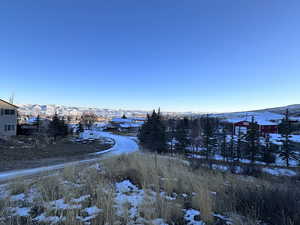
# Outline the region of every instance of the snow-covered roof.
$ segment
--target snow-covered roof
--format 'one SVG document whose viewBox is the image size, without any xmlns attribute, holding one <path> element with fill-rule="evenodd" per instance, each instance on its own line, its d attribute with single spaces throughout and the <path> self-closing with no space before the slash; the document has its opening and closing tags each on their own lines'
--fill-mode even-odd
<svg viewBox="0 0 300 225">
<path fill-rule="evenodd" d="M 130 117 L 130 119 L 137 121 L 145 121 L 146 119 L 147 118 L 137 117 Z"/>
<path fill-rule="evenodd" d="M 278 122 L 273 122 L 265 119 L 259 118 L 255 118 L 254 116 L 254 121 L 258 123 L 260 125 L 278 125 Z M 231 123 L 246 122 L 251 122 L 252 120 L 252 118 L 234 118 L 230 119 L 227 119 L 226 121 Z"/>
<path fill-rule="evenodd" d="M 120 124 L 120 127 L 125 128 L 134 128 L 142 126 L 140 125 L 142 124 L 130 123 L 123 123 L 125 124 Z"/>
<path fill-rule="evenodd" d="M 129 123 L 133 121 L 130 119 L 116 118 L 114 118 L 110 121 L 118 123 Z"/>
<path fill-rule="evenodd" d="M 114 118 L 110 121 L 116 123 L 132 123 L 134 122 L 139 123 L 143 123 L 145 120 L 145 118 L 125 118 L 127 119 L 119 118 Z"/>
<path fill-rule="evenodd" d="M 28 123 L 34 123 L 38 120 L 37 119 L 36 117 L 33 117 L 29 118 L 25 121 Z"/>
</svg>

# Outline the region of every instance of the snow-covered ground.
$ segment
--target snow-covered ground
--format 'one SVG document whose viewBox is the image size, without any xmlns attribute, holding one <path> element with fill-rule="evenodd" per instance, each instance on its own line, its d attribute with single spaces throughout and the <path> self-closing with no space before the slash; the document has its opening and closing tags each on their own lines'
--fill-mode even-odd
<svg viewBox="0 0 300 225">
<path fill-rule="evenodd" d="M 243 120 L 251 122 L 252 115 L 257 123 L 258 122 L 260 124 L 265 124 L 265 125 L 269 124 L 273 124 L 274 122 L 277 124 L 281 122 L 281 121 L 284 117 L 284 115 L 276 113 L 265 111 L 261 111 L 259 112 L 241 112 L 231 113 L 215 114 L 214 116 L 221 118 L 225 118 L 223 119 L 225 120 L 232 123 L 238 122 Z M 295 120 L 300 121 L 300 118 L 298 117 L 290 117 L 291 120 Z"/>
<path fill-rule="evenodd" d="M 282 138 L 280 134 L 270 134 L 270 141 L 273 143 L 278 145 L 282 145 L 282 142 L 279 140 L 282 140 Z M 296 142 L 300 142 L 300 135 L 290 135 L 290 141 Z"/>
<path fill-rule="evenodd" d="M 115 140 L 115 145 L 110 149 L 109 150 L 110 154 L 107 155 L 116 155 L 130 153 L 140 150 L 137 144 L 131 137 L 116 135 L 108 132 L 96 131 L 84 131 L 80 136 L 85 139 L 90 139 L 88 138 L 97 139 L 103 137 L 110 138 Z M 97 153 L 92 153 L 95 154 L 101 154 L 101 152 Z"/>
<path fill-rule="evenodd" d="M 80 135 L 85 139 L 93 138 L 96 139 L 103 137 L 111 138 L 115 140 L 115 145 L 111 148 L 105 151 L 96 152 L 91 154 L 96 155 L 101 155 L 105 153 L 105 156 L 109 156 L 122 154 L 131 153 L 139 150 L 137 143 L 132 138 L 99 131 L 86 131 Z M 56 170 L 61 169 L 68 166 L 82 164 L 99 160 L 99 157 L 92 157 L 94 158 L 84 160 L 61 164 L 50 166 L 35 168 L 12 171 L 2 172 L 0 174 L 0 182 L 1 182 L 19 177 L 27 176 L 37 174 L 42 172 Z"/>
<path fill-rule="evenodd" d="M 296 176 L 297 174 L 296 172 L 290 169 L 284 168 L 273 168 L 267 167 L 267 166 L 265 162 L 255 161 L 255 164 L 260 165 L 266 165 L 266 167 L 262 167 L 262 172 L 278 176 Z M 229 171 L 230 167 L 226 165 L 214 164 L 213 165 L 213 169 L 214 169 L 222 171 Z M 190 158 L 199 159 L 205 159 L 205 155 L 194 154 L 190 154 L 189 156 Z M 219 161 L 224 161 L 224 158 L 220 155 L 217 154 L 210 158 Z M 285 166 L 285 162 L 279 158 L 276 161 L 275 166 Z M 289 160 L 291 164 L 290 167 L 296 167 L 298 166 L 297 161 L 293 160 Z M 240 159 L 240 162 L 246 164 L 250 164 L 251 162 L 250 160 L 246 159 Z M 237 172 L 242 170 L 240 166 L 236 166 Z"/>
</svg>

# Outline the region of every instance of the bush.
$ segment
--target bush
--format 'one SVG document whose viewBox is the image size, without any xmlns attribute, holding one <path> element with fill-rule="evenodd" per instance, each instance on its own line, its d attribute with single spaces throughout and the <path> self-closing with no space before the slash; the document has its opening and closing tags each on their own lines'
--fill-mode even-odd
<svg viewBox="0 0 300 225">
<path fill-rule="evenodd" d="M 244 175 L 257 177 L 261 175 L 262 174 L 262 170 L 261 167 L 252 165 L 248 164 L 250 165 L 247 165 L 241 166 L 241 174 Z"/>
<path fill-rule="evenodd" d="M 247 217 L 256 218 L 268 224 L 279 225 L 285 225 L 300 224 L 300 190 L 296 187 L 288 186 L 284 186 L 258 185 L 251 184 L 243 185 L 240 184 L 232 186 L 228 186 L 219 200 L 231 202 L 230 210 L 236 211 L 242 215 Z"/>
</svg>

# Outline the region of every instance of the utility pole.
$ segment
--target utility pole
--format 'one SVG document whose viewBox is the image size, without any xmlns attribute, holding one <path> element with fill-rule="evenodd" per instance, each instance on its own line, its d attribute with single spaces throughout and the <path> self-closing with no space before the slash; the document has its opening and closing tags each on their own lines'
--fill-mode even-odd
<svg viewBox="0 0 300 225">
<path fill-rule="evenodd" d="M 14 102 L 15 95 L 14 92 L 13 92 L 10 97 L 9 99 L 9 103 L 13 104 Z"/>
</svg>

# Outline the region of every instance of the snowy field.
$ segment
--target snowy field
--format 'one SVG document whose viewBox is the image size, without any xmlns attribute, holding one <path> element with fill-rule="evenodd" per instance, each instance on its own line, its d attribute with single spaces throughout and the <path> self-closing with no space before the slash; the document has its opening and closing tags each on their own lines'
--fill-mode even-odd
<svg viewBox="0 0 300 225">
<path fill-rule="evenodd" d="M 81 138 L 86 139 L 97 139 L 103 137 L 110 138 L 115 140 L 115 144 L 112 148 L 107 150 L 94 153 L 90 154 L 95 156 L 94 158 L 69 163 L 65 163 L 57 165 L 30 169 L 19 170 L 15 171 L 1 172 L 0 175 L 0 183 L 10 179 L 37 174 L 42 172 L 51 171 L 55 170 L 62 169 L 67 166 L 78 165 L 92 162 L 98 160 L 97 156 L 105 154 L 105 156 L 110 156 L 122 154 L 131 153 L 139 150 L 137 143 L 132 138 L 99 131 L 86 131 L 81 134 Z"/>
<path fill-rule="evenodd" d="M 184 208 L 182 202 L 194 197 L 198 198 L 199 193 L 194 192 L 193 189 L 185 193 L 175 192 L 168 188 L 170 182 L 177 181 L 178 178 L 167 174 L 171 171 L 166 170 L 165 166 L 170 159 L 163 157 L 166 162 L 161 164 L 163 167 L 158 178 L 162 184 L 165 183 L 158 191 L 153 185 L 156 178 L 147 180 L 143 187 L 132 182 L 136 174 L 130 174 L 131 169 L 127 168 L 126 164 L 131 157 L 125 160 L 122 158 L 116 158 L 112 162 L 108 156 L 103 162 L 94 163 L 87 167 L 67 167 L 63 170 L 42 177 L 29 179 L 25 181 L 17 180 L 9 184 L 0 186 L 0 222 L 14 224 L 15 221 L 30 221 L 30 224 L 80 224 L 84 225 L 101 224 L 139 224 L 168 225 L 175 215 L 189 225 L 202 225 L 207 224 L 199 218 L 201 218 L 201 211 L 197 208 Z M 117 170 L 112 173 L 118 173 L 122 174 L 125 169 L 128 169 L 130 179 L 124 179 L 120 177 L 116 182 L 113 178 L 117 176 L 113 174 L 111 180 L 105 180 L 104 177 L 109 176 L 110 170 Z M 229 219 L 219 214 L 212 213 L 211 217 L 229 224 Z M 180 164 L 186 170 L 185 163 L 177 162 L 172 159 L 169 163 L 169 166 L 173 165 L 180 168 Z M 154 156 L 151 156 L 151 168 L 147 169 L 154 169 Z M 140 163 L 140 171 L 148 163 L 145 161 Z M 139 160 L 135 160 L 129 166 L 134 167 Z M 156 171 L 153 171 L 152 176 L 157 176 Z M 142 160 L 146 159 L 141 153 Z M 21 225 L 28 223 L 18 222 Z M 145 171 L 145 175 L 150 173 Z M 142 181 L 136 180 L 138 183 Z"/>
</svg>

